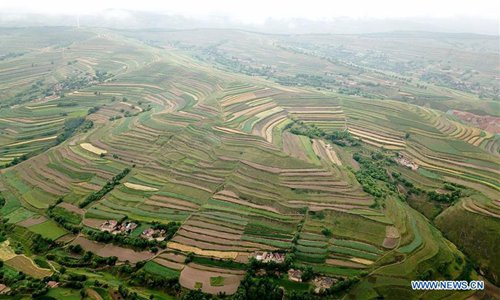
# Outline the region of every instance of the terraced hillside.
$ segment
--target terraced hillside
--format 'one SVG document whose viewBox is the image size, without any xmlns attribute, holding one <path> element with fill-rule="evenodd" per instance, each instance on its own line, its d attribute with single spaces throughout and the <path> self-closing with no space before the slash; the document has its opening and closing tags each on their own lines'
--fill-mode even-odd
<svg viewBox="0 0 500 300">
<path fill-rule="evenodd" d="M 86 287 L 109 297 L 108 292 L 126 289 L 142 297 L 180 295 L 197 289 L 210 294 L 242 294 L 249 280 L 255 284 L 266 274 L 275 274 L 271 283 L 283 287 L 287 296 L 314 288 L 314 276 L 332 278 L 334 285 L 322 292 L 339 296 L 346 293 L 350 299 L 391 298 L 466 299 L 475 291 L 412 292 L 409 281 L 417 279 L 472 279 L 481 274 L 497 285 L 500 267 L 494 255 L 499 251 L 499 136 L 464 123 L 439 110 L 398 101 L 374 99 L 303 85 L 286 86 L 262 77 L 254 77 L 210 63 L 196 51 L 174 43 L 161 32 L 154 35 L 154 46 L 136 38 L 137 32 L 63 28 L 53 36 L 63 34 L 67 39 L 59 43 L 42 36 L 25 54 L 23 40 L 37 40 L 22 30 L 2 30 L 0 36 L 20 36 L 20 45 L 11 45 L 7 52 L 20 54 L 0 60 L 0 108 L 0 191 L 4 204 L 1 210 L 3 236 L 29 259 L 42 260 L 61 282 L 72 282 L 77 273 L 88 279 Z M 264 263 L 255 258 L 262 253 L 279 253 L 285 258 L 280 264 Z M 313 273 L 313 277 L 296 283 L 287 271 L 291 268 Z M 483 229 L 489 236 L 476 243 L 472 240 Z M 232 31 L 226 33 L 236 47 L 240 44 Z M 8 262 L 9 272 L 25 271 Z M 57 289 L 69 293 L 76 288 L 69 285 Z M 195 41 L 200 32 L 186 32 Z M 299 61 L 298 68 L 312 68 Z M 32 245 L 38 239 L 45 248 Z M 464 228 L 469 219 L 475 227 Z M 481 101 L 468 94 L 473 103 Z M 240 49 L 259 52 L 258 48 Z"/>
</svg>

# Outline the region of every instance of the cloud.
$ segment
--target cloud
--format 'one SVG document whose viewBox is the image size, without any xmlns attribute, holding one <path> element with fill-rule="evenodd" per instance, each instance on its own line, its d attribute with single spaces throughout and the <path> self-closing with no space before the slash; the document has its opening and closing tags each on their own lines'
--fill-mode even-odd
<svg viewBox="0 0 500 300">
<path fill-rule="evenodd" d="M 202 18 L 213 17 L 225 17 L 245 23 L 261 23 L 270 18 L 278 19 L 301 18 L 312 20 L 321 20 L 341 17 L 362 18 L 395 18 L 428 17 L 436 18 L 467 17 L 486 19 L 499 19 L 500 1 L 492 0 L 458 1 L 454 0 L 425 0 L 413 1 L 391 0 L 350 0 L 346 1 L 326 0 L 293 1 L 287 0 L 257 0 L 247 1 L 225 0 L 170 0 L 166 1 L 138 0 L 43 0 L 2 0 L 0 4 L 0 10 L 6 11 L 31 12 L 49 14 L 95 14 L 107 9 L 137 10 L 138 11 L 172 13 L 190 17 Z"/>
</svg>

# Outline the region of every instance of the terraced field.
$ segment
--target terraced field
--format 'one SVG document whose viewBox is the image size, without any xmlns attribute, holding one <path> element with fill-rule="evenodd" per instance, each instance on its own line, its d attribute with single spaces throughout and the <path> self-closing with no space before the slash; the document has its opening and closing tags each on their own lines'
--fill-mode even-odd
<svg viewBox="0 0 500 300">
<path fill-rule="evenodd" d="M 370 99 L 304 87 L 284 87 L 274 82 L 219 69 L 181 50 L 152 46 L 114 31 L 83 29 L 70 44 L 36 49 L 28 54 L 0 62 L 0 91 L 22 90 L 40 80 L 49 95 L 30 94 L 30 98 L 10 103 L 11 94 L 2 97 L 0 113 L 0 164 L 7 165 L 0 173 L 0 191 L 5 200 L 2 215 L 8 222 L 47 239 L 82 248 L 102 257 L 116 256 L 118 261 L 134 263 L 145 261 L 144 272 L 168 278 L 178 278 L 182 287 L 210 293 L 235 293 L 246 272 L 237 266 L 248 264 L 261 251 L 291 253 L 296 267 L 311 267 L 316 274 L 338 278 L 362 278 L 349 293 L 351 297 L 379 296 L 392 297 L 396 288 L 403 295 L 419 297 L 425 294 L 410 291 L 408 282 L 445 261 L 445 272 L 455 278 L 464 270 L 463 254 L 422 215 L 407 204 L 398 185 L 376 181 L 384 190 L 384 197 L 374 194 L 360 177 L 364 167 L 351 158 L 356 153 L 366 156 L 383 155 L 389 172 L 399 172 L 422 190 L 438 190 L 445 182 L 463 186 L 466 196 L 453 203 L 453 209 L 487 218 L 499 225 L 499 141 L 497 135 L 464 124 L 437 110 L 389 100 Z M 105 220 L 133 220 L 142 224 L 180 222 L 180 227 L 162 249 L 140 251 L 121 245 L 90 241 L 83 230 L 77 237 L 47 214 L 55 205 L 64 210 L 85 230 L 98 230 Z M 316 136 L 298 135 L 291 132 L 290 125 L 298 121 L 323 133 Z M 79 128 L 67 136 L 68 120 L 78 117 L 93 122 L 88 128 Z M 341 145 L 327 137 L 340 131 L 352 138 L 353 144 Z M 399 153 L 418 165 L 418 170 L 410 170 L 393 160 Z M 55 87 L 73 74 L 80 84 Z M 487 262 L 492 274 L 498 274 L 497 262 Z M 94 79 L 100 71 L 110 76 Z M 443 293 L 431 298 L 457 296 Z M 470 292 L 461 294 L 461 299 L 470 296 Z"/>
</svg>

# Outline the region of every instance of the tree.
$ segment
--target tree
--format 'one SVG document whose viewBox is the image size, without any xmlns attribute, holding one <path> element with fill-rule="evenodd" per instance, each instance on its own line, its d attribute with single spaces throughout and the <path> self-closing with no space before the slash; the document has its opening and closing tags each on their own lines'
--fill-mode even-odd
<svg viewBox="0 0 500 300">
<path fill-rule="evenodd" d="M 330 237 L 332 234 L 332 233 L 330 229 L 325 227 L 326 228 L 324 228 L 321 230 L 322 234 L 326 236 L 326 237 Z"/>
<path fill-rule="evenodd" d="M 301 278 L 303 282 L 306 282 L 310 280 L 314 277 L 314 272 L 311 266 L 307 266 L 303 271 Z"/>
<path fill-rule="evenodd" d="M 189 252 L 186 256 L 185 260 L 185 264 L 187 264 L 193 261 L 194 257 L 194 253 L 193 252 Z"/>
</svg>

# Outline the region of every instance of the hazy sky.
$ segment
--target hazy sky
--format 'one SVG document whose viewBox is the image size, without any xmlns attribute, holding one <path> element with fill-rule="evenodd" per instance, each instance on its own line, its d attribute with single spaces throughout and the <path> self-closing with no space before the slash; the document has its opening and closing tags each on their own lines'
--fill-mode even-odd
<svg viewBox="0 0 500 300">
<path fill-rule="evenodd" d="M 258 24 L 269 18 L 277 19 L 298 18 L 317 20 L 341 17 L 362 18 L 404 18 L 423 17 L 440 18 L 461 17 L 499 20 L 500 10 L 500 1 L 496 0 L 358 0 L 305 0 L 301 1 L 287 0 L 146 0 L 14 0 L 0 0 L 0 11 L 7 12 L 32 12 L 56 14 L 92 14 L 109 8 L 178 14 L 188 17 L 204 18 L 211 17 L 228 17 L 235 21 Z"/>
</svg>

